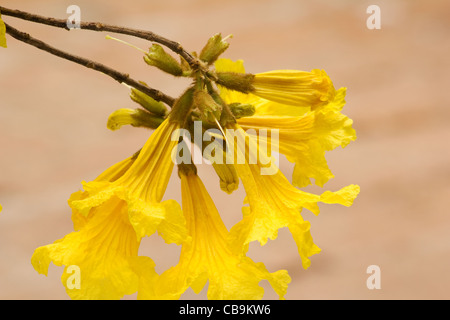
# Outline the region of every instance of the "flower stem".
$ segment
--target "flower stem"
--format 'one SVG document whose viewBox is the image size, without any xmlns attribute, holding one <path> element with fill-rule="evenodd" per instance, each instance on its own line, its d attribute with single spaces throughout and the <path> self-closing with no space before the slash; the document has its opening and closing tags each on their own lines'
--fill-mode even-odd
<svg viewBox="0 0 450 320">
<path fill-rule="evenodd" d="M 193 69 L 197 69 L 201 63 L 197 59 L 188 52 L 184 50 L 180 43 L 168 39 L 149 31 L 123 27 L 112 25 L 96 22 L 80 22 L 80 28 L 82 29 L 102 32 L 103 31 L 128 35 L 140 38 L 161 44 L 165 46 L 174 52 L 182 56 L 189 64 Z M 1 15 L 10 16 L 25 20 L 43 24 L 68 30 L 70 30 L 67 25 L 67 20 L 51 18 L 29 13 L 23 11 L 10 9 L 0 6 Z"/>
<path fill-rule="evenodd" d="M 131 78 L 128 74 L 117 71 L 100 63 L 81 57 L 66 52 L 53 47 L 44 42 L 16 29 L 5 23 L 6 29 L 6 33 L 18 40 L 31 45 L 61 58 L 71 61 L 91 69 L 104 73 L 120 83 L 124 83 L 129 85 L 146 94 L 156 100 L 161 101 L 170 106 L 174 104 L 175 99 L 155 89 L 149 87 Z M 4 9 L 2 7 L 2 15 Z"/>
</svg>

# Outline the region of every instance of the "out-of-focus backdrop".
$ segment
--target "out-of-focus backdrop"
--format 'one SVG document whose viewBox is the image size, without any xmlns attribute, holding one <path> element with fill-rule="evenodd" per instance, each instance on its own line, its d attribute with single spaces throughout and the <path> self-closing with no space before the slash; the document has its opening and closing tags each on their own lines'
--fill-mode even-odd
<svg viewBox="0 0 450 320">
<path fill-rule="evenodd" d="M 223 57 L 244 60 L 247 71 L 255 73 L 277 69 L 325 69 L 337 87 L 348 87 L 347 100 L 343 113 L 353 119 L 359 139 L 344 149 L 338 149 L 327 154 L 328 163 L 335 176 L 323 189 L 335 190 L 352 183 L 361 185 L 361 192 L 353 206 L 323 205 L 319 217 L 305 212 L 304 217 L 312 223 L 312 234 L 322 253 L 312 257 L 312 266 L 304 271 L 293 240 L 288 230 L 280 230 L 278 239 L 262 247 L 252 243 L 248 254 L 255 260 L 264 262 L 269 270 L 288 269 L 292 279 L 286 299 L 450 299 L 450 184 L 450 125 L 450 40 L 450 3 L 444 0 L 420 1 L 403 0 L 387 1 L 324 1 L 281 0 L 175 1 L 60 1 L 2 0 L 0 5 L 52 17 L 67 18 L 66 8 L 74 3 L 80 7 L 83 21 L 95 21 L 150 30 L 181 43 L 188 50 L 199 51 L 210 36 L 216 33 L 233 34 L 230 47 Z M 124 86 L 101 74 L 53 56 L 8 37 L 8 49 L 0 49 L 0 202 L 4 208 L 0 215 L 0 299 L 68 299 L 60 279 L 63 268 L 50 265 L 48 277 L 36 274 L 29 261 L 35 248 L 50 243 L 73 230 L 67 200 L 71 193 L 80 189 L 82 180 L 89 181 L 109 166 L 133 153 L 143 145 L 150 133 L 144 129 L 126 128 L 113 132 L 106 129 L 106 119 L 111 112 L 122 107 L 134 107 Z M 105 38 L 105 33 L 75 30 L 69 32 L 4 16 L 6 22 L 61 49 L 102 62 L 175 97 L 187 85 L 186 81 L 167 76 L 145 64 L 139 51 Z M 242 185 L 236 194 L 228 195 L 220 191 L 217 179 L 210 167 L 202 166 L 200 172 L 228 228 L 240 219 L 244 195 Z M 143 240 L 139 254 L 152 256 L 160 272 L 178 262 L 179 246 L 164 244 L 156 235 Z M 374 3 L 381 8 L 381 30 L 369 30 L 365 24 L 370 15 L 365 10 Z M 366 285 L 369 265 L 378 265 L 381 271 L 381 289 L 370 291 Z M 180 199 L 178 179 L 175 173 L 165 197 Z M 129 37 L 114 35 L 145 49 L 150 43 Z M 282 158 L 280 167 L 290 179 L 293 167 Z M 205 299 L 206 290 L 197 295 L 190 290 L 181 298 Z M 265 299 L 277 299 L 269 285 L 261 283 L 266 289 Z M 320 192 L 322 188 L 310 187 L 306 191 Z"/>
</svg>

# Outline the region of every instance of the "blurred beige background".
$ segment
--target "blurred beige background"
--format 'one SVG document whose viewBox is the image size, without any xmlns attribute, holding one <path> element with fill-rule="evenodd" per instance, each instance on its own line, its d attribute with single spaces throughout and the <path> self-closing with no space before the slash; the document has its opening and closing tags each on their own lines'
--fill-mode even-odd
<svg viewBox="0 0 450 320">
<path fill-rule="evenodd" d="M 255 260 L 264 262 L 270 271 L 287 268 L 292 278 L 286 299 L 450 299 L 449 141 L 450 29 L 450 3 L 444 0 L 338 1 L 263 0 L 193 1 L 111 1 L 22 1 L 2 0 L 2 5 L 52 17 L 67 18 L 66 9 L 71 3 L 81 6 L 83 21 L 96 21 L 150 30 L 182 43 L 187 50 L 200 50 L 209 37 L 217 32 L 234 35 L 225 57 L 244 60 L 247 70 L 254 73 L 277 69 L 325 69 L 337 87 L 348 87 L 347 104 L 343 112 L 353 120 L 359 139 L 347 147 L 328 153 L 328 163 L 336 177 L 324 187 L 333 191 L 352 183 L 361 185 L 361 193 L 353 206 L 322 205 L 319 217 L 305 212 L 304 217 L 312 223 L 312 236 L 323 251 L 312 258 L 311 269 L 303 270 L 293 239 L 287 230 L 281 230 L 278 239 L 262 247 L 253 243 L 248 254 Z M 79 189 L 81 180 L 90 180 L 109 166 L 136 151 L 148 138 L 149 132 L 143 129 L 124 128 L 116 133 L 106 130 L 106 119 L 111 112 L 120 107 L 133 107 L 126 88 L 105 76 L 8 38 L 9 49 L 0 51 L 0 203 L 4 206 L 0 216 L 0 299 L 68 299 L 59 279 L 63 269 L 51 264 L 48 277 L 37 274 L 29 261 L 35 248 L 52 242 L 73 230 L 67 200 L 71 193 Z M 188 83 L 152 69 L 144 63 L 140 52 L 104 38 L 106 34 L 78 30 L 69 32 L 3 16 L 6 22 L 60 48 L 104 63 L 175 96 Z M 218 181 L 210 167 L 201 167 L 201 174 L 229 228 L 240 219 L 244 188 L 231 196 L 219 191 Z M 178 262 L 179 247 L 165 245 L 157 236 L 143 239 L 140 254 L 152 256 L 159 272 Z M 381 30 L 368 30 L 366 7 L 375 3 L 381 7 Z M 381 269 L 381 290 L 369 290 L 366 286 L 368 265 L 378 265 Z M 174 176 L 165 198 L 180 198 L 178 179 Z M 115 35 L 145 49 L 149 44 L 141 40 Z M 198 295 L 188 290 L 183 299 L 205 299 L 205 290 Z M 282 170 L 290 177 L 293 165 L 282 160 Z M 265 299 L 277 298 L 268 284 L 261 283 L 267 289 Z M 305 190 L 320 192 L 320 188 L 312 187 Z"/>
</svg>

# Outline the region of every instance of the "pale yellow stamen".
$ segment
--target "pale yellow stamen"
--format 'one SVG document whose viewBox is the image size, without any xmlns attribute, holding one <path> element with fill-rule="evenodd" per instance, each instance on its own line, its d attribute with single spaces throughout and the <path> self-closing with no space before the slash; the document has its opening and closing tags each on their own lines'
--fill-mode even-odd
<svg viewBox="0 0 450 320">
<path fill-rule="evenodd" d="M 117 41 L 123 44 L 127 45 L 144 53 L 144 54 L 148 54 L 146 53 L 148 52 L 134 45 L 127 42 L 111 36 L 108 35 L 104 38 Z"/>
</svg>

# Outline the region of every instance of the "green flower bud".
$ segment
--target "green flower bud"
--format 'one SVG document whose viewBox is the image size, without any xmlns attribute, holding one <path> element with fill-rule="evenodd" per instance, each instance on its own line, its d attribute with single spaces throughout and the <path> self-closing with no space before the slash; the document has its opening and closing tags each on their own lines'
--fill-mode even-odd
<svg viewBox="0 0 450 320">
<path fill-rule="evenodd" d="M 214 63 L 223 52 L 229 47 L 229 42 L 228 44 L 225 40 L 230 37 L 231 37 L 231 35 L 223 39 L 222 38 L 221 34 L 216 34 L 208 40 L 207 44 L 205 46 L 202 50 L 199 57 L 201 60 L 206 62 L 210 64 Z"/>
<path fill-rule="evenodd" d="M 210 161 L 216 173 L 219 178 L 220 186 L 221 190 L 222 190 L 229 194 L 238 189 L 239 183 L 239 178 L 237 174 L 236 170 L 233 164 L 227 164 L 227 155 L 224 149 L 224 141 L 216 138 L 206 131 L 203 131 L 202 137 L 205 137 L 205 133 L 207 138 L 203 140 L 201 144 L 202 152 L 203 157 Z"/>
<path fill-rule="evenodd" d="M 153 44 L 150 48 L 148 53 L 144 57 L 145 62 L 150 65 L 158 68 L 163 71 L 176 76 L 182 76 L 183 72 L 181 65 L 169 54 L 165 52 L 161 46 L 157 44 Z"/>
<path fill-rule="evenodd" d="M 182 69 L 184 75 L 188 75 L 190 74 L 192 70 L 188 62 L 180 55 L 180 65 Z"/>
<path fill-rule="evenodd" d="M 253 74 L 238 73 L 230 72 L 217 72 L 217 84 L 224 86 L 229 89 L 245 93 L 249 93 L 254 91 L 255 89 L 253 86 L 253 81 L 255 77 Z"/>
<path fill-rule="evenodd" d="M 216 102 L 207 92 L 200 90 L 196 90 L 194 94 L 194 107 L 199 112 L 201 120 L 208 122 L 213 124 L 220 119 L 222 111 L 222 106 L 216 103 Z"/>
<path fill-rule="evenodd" d="M 231 111 L 237 120 L 238 119 L 244 117 L 250 117 L 254 115 L 255 113 L 255 108 L 254 106 L 250 104 L 233 103 L 229 105 L 229 107 Z"/>
<path fill-rule="evenodd" d="M 135 102 L 137 103 L 150 112 L 160 116 L 165 116 L 167 112 L 167 109 L 165 105 L 161 102 L 157 101 L 145 94 L 138 90 L 134 88 L 131 88 L 130 98 Z M 147 85 L 143 82 L 140 82 L 145 85 Z"/>
</svg>

